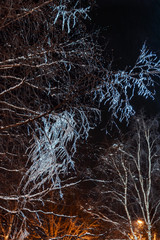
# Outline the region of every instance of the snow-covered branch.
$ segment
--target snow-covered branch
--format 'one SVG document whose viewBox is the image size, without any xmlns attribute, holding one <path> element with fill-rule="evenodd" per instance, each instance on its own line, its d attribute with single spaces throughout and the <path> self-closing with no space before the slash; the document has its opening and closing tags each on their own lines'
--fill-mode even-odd
<svg viewBox="0 0 160 240">
<path fill-rule="evenodd" d="M 154 78 L 155 76 L 160 77 L 160 62 L 154 53 L 148 51 L 145 44 L 144 44 L 141 50 L 140 55 L 136 62 L 134 67 L 130 70 L 114 72 L 110 71 L 112 70 L 107 70 L 103 76 L 101 83 L 97 86 L 95 90 L 93 90 L 94 98 L 99 100 L 99 102 L 104 104 L 108 103 L 109 107 L 109 111 L 111 111 L 112 118 L 118 119 L 121 123 L 125 119 L 128 123 L 131 116 L 135 115 L 135 111 L 133 108 L 131 101 L 136 95 L 141 96 L 147 99 L 148 98 L 154 99 L 155 91 L 154 84 L 155 86 Z"/>
<path fill-rule="evenodd" d="M 69 112 L 65 111 L 59 114 L 52 113 L 46 118 L 42 118 L 42 121 L 39 125 L 37 122 L 36 126 L 35 133 L 32 146 L 30 147 L 30 151 L 29 156 L 31 160 L 32 164 L 26 174 L 29 177 L 25 185 L 24 189 L 32 182 L 33 184 L 32 191 L 40 187 L 48 181 L 50 181 L 53 188 L 60 187 L 61 185 L 61 177 L 66 175 L 69 171 L 70 168 L 73 169 L 74 165 L 73 157 L 76 151 L 77 143 L 78 139 L 87 139 L 89 131 L 96 123 L 91 124 L 86 113 L 85 113 L 84 109 L 74 109 Z M 99 117 L 100 112 L 95 109 L 91 109 L 95 115 L 95 117 Z"/>
</svg>

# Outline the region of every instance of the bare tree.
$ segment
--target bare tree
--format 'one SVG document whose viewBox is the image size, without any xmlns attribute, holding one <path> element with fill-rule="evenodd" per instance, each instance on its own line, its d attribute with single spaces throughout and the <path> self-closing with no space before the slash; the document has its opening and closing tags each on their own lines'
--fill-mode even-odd
<svg viewBox="0 0 160 240">
<path fill-rule="evenodd" d="M 72 207 L 69 212 L 69 207 L 67 208 L 68 216 L 65 214 L 66 210 L 65 205 L 61 206 L 62 205 L 55 205 L 50 203 L 49 210 L 48 214 L 44 213 L 39 213 L 38 219 L 36 215 L 32 218 L 33 220 L 28 225 L 28 227 L 33 229 L 33 233 L 31 234 L 30 235 L 30 239 L 37 237 L 45 237 L 45 239 L 64 239 L 68 240 L 75 239 L 98 239 L 100 235 L 101 234 L 97 234 L 97 232 L 100 227 L 100 223 L 99 222 L 95 220 L 90 218 L 90 216 L 79 211 L 78 212 L 78 217 L 73 215 L 73 207 Z M 38 227 L 40 231 L 38 233 L 36 230 L 37 226 Z M 58 212 L 57 216 L 52 214 L 55 213 Z"/>
<path fill-rule="evenodd" d="M 95 128 L 100 121 L 101 112 L 99 107 L 101 103 L 106 104 L 107 111 L 111 112 L 112 119 L 128 120 L 135 112 L 130 102 L 136 91 L 141 96 L 154 98 L 154 76 L 158 76 L 160 71 L 160 64 L 155 55 L 147 50 L 145 45 L 143 45 L 140 56 L 131 70 L 113 72 L 102 57 L 102 50 L 96 41 L 98 32 L 88 34 L 85 21 L 89 19 L 88 12 L 95 5 L 94 1 L 76 1 L 67 0 L 55 1 L 51 0 L 27 1 L 20 0 L 14 1 L 3 1 L 0 24 L 1 51 L 0 64 L 0 102 L 1 106 L 0 113 L 0 163 L 2 188 L 0 198 L 0 206 L 1 210 L 12 217 L 13 215 L 20 219 L 27 217 L 26 211 L 32 211 L 28 202 L 36 203 L 45 201 L 47 194 L 58 189 L 62 198 L 62 189 L 78 183 L 65 178 L 75 168 L 73 159 L 78 142 L 88 138 L 90 129 Z M 18 228 L 22 222 L 16 224 Z M 7 234 L 9 240 L 10 229 Z"/>
<path fill-rule="evenodd" d="M 99 239 L 99 237 L 104 240 L 104 230 L 102 230 L 101 222 L 90 216 L 90 214 L 85 214 L 78 204 L 78 201 L 70 202 L 70 199 L 67 198 L 59 200 L 59 202 L 55 201 L 55 192 L 51 192 L 53 193 L 49 194 L 43 204 L 39 203 L 35 205 L 35 202 L 30 202 L 30 207 L 26 206 L 26 209 L 22 210 L 26 213 L 22 215 L 22 220 L 20 223 L 20 216 L 16 216 L 16 212 L 11 214 L 5 214 L 1 216 L 0 233 L 1 239 L 10 239 L 14 240 L 19 239 L 44 239 L 48 240 L 55 239 L 71 239 Z M 30 209 L 30 211 L 27 210 Z"/>
<path fill-rule="evenodd" d="M 101 162 L 101 174 L 107 183 L 102 185 L 99 191 L 99 204 L 95 204 L 96 207 L 92 207 L 91 211 L 85 210 L 107 222 L 110 222 L 115 230 L 118 229 L 119 233 L 131 239 L 139 239 L 143 238 L 151 240 L 159 230 L 158 226 L 160 223 L 160 206 L 159 189 L 158 185 L 160 173 L 160 147 L 159 124 L 158 118 L 147 120 L 141 116 L 136 118 L 135 117 L 135 122 L 132 126 L 130 133 L 122 138 L 122 140 L 115 143 L 106 151 L 106 155 Z"/>
</svg>

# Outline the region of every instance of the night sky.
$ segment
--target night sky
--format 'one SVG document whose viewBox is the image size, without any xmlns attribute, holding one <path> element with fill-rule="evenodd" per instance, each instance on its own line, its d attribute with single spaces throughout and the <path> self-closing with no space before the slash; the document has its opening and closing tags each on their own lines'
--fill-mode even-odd
<svg viewBox="0 0 160 240">
<path fill-rule="evenodd" d="M 97 0 L 97 2 L 99 9 L 94 12 L 92 17 L 94 22 L 97 27 L 101 26 L 103 39 L 100 44 L 106 46 L 104 56 L 105 54 L 105 58 L 113 59 L 113 63 L 112 65 L 114 70 L 121 69 L 123 70 L 127 68 L 134 65 L 136 60 L 138 57 L 142 46 L 145 42 L 148 49 L 156 54 L 159 59 L 160 55 L 160 0 L 129 0 L 131 1 L 123 0 Z M 160 102 L 159 97 L 160 93 L 159 82 L 157 82 L 156 89 L 157 94 L 154 102 L 147 100 L 147 101 L 141 98 L 136 100 L 134 104 L 134 108 L 138 111 L 143 107 L 147 113 L 153 115 L 160 112 Z"/>
</svg>

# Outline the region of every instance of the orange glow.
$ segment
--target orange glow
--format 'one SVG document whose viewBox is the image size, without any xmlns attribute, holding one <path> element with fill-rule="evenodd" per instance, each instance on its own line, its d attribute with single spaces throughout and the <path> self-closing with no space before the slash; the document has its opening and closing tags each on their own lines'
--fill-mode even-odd
<svg viewBox="0 0 160 240">
<path fill-rule="evenodd" d="M 137 223 L 140 227 L 144 225 L 144 221 L 140 220 L 137 220 Z"/>
</svg>

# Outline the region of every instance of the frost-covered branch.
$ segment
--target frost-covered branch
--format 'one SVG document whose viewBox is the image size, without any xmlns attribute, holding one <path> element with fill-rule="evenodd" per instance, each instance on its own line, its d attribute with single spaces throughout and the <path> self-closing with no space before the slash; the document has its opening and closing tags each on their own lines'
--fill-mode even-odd
<svg viewBox="0 0 160 240">
<path fill-rule="evenodd" d="M 67 4 L 71 3 L 71 1 L 70 0 L 66 1 L 63 1 L 61 0 L 59 5 L 57 7 L 56 5 L 50 6 L 54 14 L 55 11 L 56 13 L 53 23 L 56 24 L 57 20 L 61 17 L 62 17 L 62 30 L 64 30 L 65 24 L 67 25 L 68 33 L 70 33 L 72 27 L 73 28 L 74 28 L 78 20 L 77 15 L 80 15 L 84 17 L 85 20 L 88 16 L 88 12 L 90 8 L 91 7 L 83 8 L 77 8 L 77 7 L 80 3 L 80 1 L 78 0 L 70 11 L 67 8 Z"/>
<path fill-rule="evenodd" d="M 52 212 L 42 210 L 41 206 L 46 204 L 46 199 L 50 194 L 63 193 L 68 189 L 80 183 L 81 179 L 66 178 L 74 172 L 75 158 L 80 142 L 87 141 L 91 129 L 96 127 L 100 120 L 101 111 L 99 107 L 101 103 L 106 104 L 106 111 L 111 111 L 111 119 L 128 120 L 135 114 L 131 101 L 135 95 L 154 98 L 154 76 L 159 76 L 160 63 L 154 54 L 149 52 L 144 45 L 135 66 L 130 70 L 113 72 L 112 69 L 106 67 L 101 48 L 98 44 L 98 32 L 88 34 L 85 20 L 89 19 L 88 12 L 96 1 L 47 0 L 31 1 L 15 1 L 4 1 L 1 11 L 0 26 L 1 31 L 0 82 L 0 162 L 1 180 L 0 206 L 1 212 L 11 217 L 14 215 L 13 227 L 16 233 L 7 237 L 14 239 L 28 237 L 29 228 L 26 227 L 25 222 L 30 223 L 28 215 L 32 214 L 37 217 L 39 226 L 43 223 L 39 219 L 40 214 L 47 214 Z M 109 192 L 120 201 L 123 195 L 122 191 L 115 192 L 112 188 Z M 158 203 L 153 212 L 153 219 L 157 216 Z M 96 183 L 106 183 L 99 179 Z M 39 237 L 43 239 L 44 235 Z"/>
<path fill-rule="evenodd" d="M 61 185 L 61 177 L 66 175 L 69 171 L 69 168 L 73 169 L 74 167 L 73 157 L 76 151 L 77 143 L 78 139 L 87 139 L 89 131 L 95 124 L 92 125 L 89 121 L 88 117 L 83 109 L 75 109 L 69 112 L 65 111 L 59 114 L 50 114 L 48 118 L 42 118 L 42 123 L 38 124 L 37 122 L 35 131 L 36 135 L 34 135 L 33 144 L 30 148 L 30 152 L 29 156 L 31 160 L 32 164 L 26 174 L 28 177 L 27 183 L 25 185 L 24 189 L 27 189 L 28 184 L 33 183 L 32 191 L 40 187 L 47 182 L 50 181 L 53 188 L 60 187 Z M 95 117 L 99 117 L 100 112 L 95 109 L 92 109 L 93 113 Z"/>
<path fill-rule="evenodd" d="M 54 25 L 55 24 L 56 24 L 60 17 L 61 19 L 62 17 L 62 30 L 64 30 L 65 25 L 67 25 L 68 33 L 70 33 L 71 29 L 74 28 L 78 20 L 78 16 L 76 15 L 79 15 L 86 19 L 88 16 L 88 12 L 90 8 L 90 6 L 86 7 L 85 8 L 81 7 L 81 3 L 80 0 L 78 0 L 73 4 L 71 0 L 66 0 L 56 1 L 55 0 L 53 4 L 53 0 L 47 0 L 49 1 L 39 2 L 37 6 L 30 4 L 30 6 L 26 8 L 24 3 L 23 7 L 20 5 L 19 7 L 17 3 L 11 3 L 11 6 L 9 7 L 10 13 L 10 15 L 3 17 L 3 21 L 2 19 L 0 26 L 0 29 L 7 27 L 15 22 L 23 20 L 29 15 L 33 15 L 37 13 L 42 11 L 40 10 L 48 5 L 52 12 L 52 17 L 51 19 Z M 20 7 L 17 11 L 21 12 L 16 15 L 15 16 L 14 7 L 16 8 Z M 5 5 L 4 8 L 5 10 Z M 3 11 L 3 6 L 2 9 Z"/>
<path fill-rule="evenodd" d="M 100 104 L 102 101 L 105 105 L 107 102 L 109 106 L 109 110 L 114 119 L 118 119 L 121 123 L 124 119 L 129 122 L 130 117 L 134 115 L 135 111 L 130 101 L 138 94 L 138 96 L 142 96 L 147 99 L 148 98 L 154 99 L 155 92 L 154 85 L 155 85 L 154 78 L 155 76 L 160 77 L 160 62 L 157 58 L 156 55 L 151 52 L 149 52 L 144 44 L 141 50 L 141 53 L 134 66 L 131 70 L 127 71 L 123 71 L 113 72 L 111 70 L 107 70 L 103 76 L 102 81 L 96 88 L 93 92 L 94 94 L 94 98 L 99 100 Z"/>
</svg>

